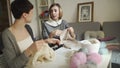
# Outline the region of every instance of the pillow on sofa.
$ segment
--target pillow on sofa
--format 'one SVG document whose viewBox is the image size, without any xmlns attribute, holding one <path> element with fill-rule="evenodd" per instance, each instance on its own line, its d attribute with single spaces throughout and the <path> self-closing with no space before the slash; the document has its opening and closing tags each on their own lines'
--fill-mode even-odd
<svg viewBox="0 0 120 68">
<path fill-rule="evenodd" d="M 116 39 L 116 37 L 112 36 L 109 36 L 107 37 L 97 39 L 100 41 L 110 41 Z"/>
<path fill-rule="evenodd" d="M 84 39 L 97 38 L 97 39 L 104 38 L 104 32 L 102 31 L 86 31 L 84 35 Z"/>
</svg>

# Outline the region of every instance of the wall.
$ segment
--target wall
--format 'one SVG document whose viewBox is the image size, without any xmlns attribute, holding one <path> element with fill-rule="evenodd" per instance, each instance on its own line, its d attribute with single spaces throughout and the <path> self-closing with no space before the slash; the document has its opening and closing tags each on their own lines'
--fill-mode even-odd
<svg viewBox="0 0 120 68">
<path fill-rule="evenodd" d="M 34 35 L 35 35 L 36 39 L 39 39 L 40 35 L 40 29 L 39 31 L 40 27 L 38 24 L 40 23 L 38 23 L 39 19 L 38 20 L 39 16 L 38 18 L 37 5 L 37 1 L 35 0 L 30 0 L 30 1 L 34 6 L 34 12 L 33 16 L 34 14 L 32 22 L 30 24 L 31 28 L 32 27 Z M 39 3 L 38 2 L 38 4 L 39 4 Z"/>
<path fill-rule="evenodd" d="M 120 0 L 55 0 L 55 2 L 57 2 L 61 4 L 64 14 L 63 19 L 67 20 L 69 22 L 76 22 L 77 20 L 77 4 L 80 3 L 85 2 L 94 1 L 94 21 L 98 21 L 102 23 L 104 21 L 120 21 L 120 10 L 119 6 Z M 36 38 L 42 37 L 41 36 L 40 31 L 41 33 L 41 29 L 40 26 L 41 28 L 40 24 L 39 26 L 40 22 L 38 22 L 38 17 L 39 19 L 37 12 L 37 8 L 39 8 L 35 6 L 40 3 L 36 3 L 36 0 L 30 0 L 32 4 L 33 4 L 35 8 L 34 9 L 35 13 L 34 11 L 34 16 L 32 22 L 30 24 L 31 28 L 32 26 L 33 32 Z M 14 0 L 10 0 L 11 2 Z M 14 22 L 14 18 L 12 18 L 13 20 Z"/>
<path fill-rule="evenodd" d="M 63 19 L 67 20 L 69 22 L 76 22 L 77 20 L 77 5 L 78 3 L 87 2 L 93 1 L 94 3 L 94 21 L 99 21 L 97 22 L 103 23 L 105 21 L 120 21 L 120 7 L 119 9 L 120 0 L 63 0 L 65 1 L 61 0 L 55 0 L 55 2 L 60 3 L 61 7 L 62 7 L 63 11 L 64 14 Z"/>
</svg>

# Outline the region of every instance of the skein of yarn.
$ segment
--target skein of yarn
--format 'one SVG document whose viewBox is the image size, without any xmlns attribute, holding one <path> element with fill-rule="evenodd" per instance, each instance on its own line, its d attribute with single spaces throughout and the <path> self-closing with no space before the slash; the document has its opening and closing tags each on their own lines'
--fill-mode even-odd
<svg viewBox="0 0 120 68">
<path fill-rule="evenodd" d="M 88 50 L 89 55 L 91 53 L 98 53 L 99 51 L 100 45 L 100 41 L 96 39 L 92 38 L 94 39 L 90 39 L 81 41 L 81 43 L 83 47 L 83 48 L 87 48 Z"/>
<path fill-rule="evenodd" d="M 86 63 L 87 59 L 86 54 L 82 52 L 78 52 L 74 54 L 71 58 L 70 64 L 70 68 L 78 68 L 79 65 L 84 64 Z"/>
<path fill-rule="evenodd" d="M 87 60 L 92 62 L 96 64 L 99 64 L 101 62 L 102 58 L 100 54 L 96 53 L 92 53 L 88 55 Z"/>
</svg>

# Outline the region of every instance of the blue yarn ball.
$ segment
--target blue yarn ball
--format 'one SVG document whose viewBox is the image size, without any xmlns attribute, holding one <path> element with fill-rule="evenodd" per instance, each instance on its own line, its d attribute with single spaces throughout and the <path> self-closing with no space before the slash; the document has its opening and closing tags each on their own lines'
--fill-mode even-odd
<svg viewBox="0 0 120 68">
<path fill-rule="evenodd" d="M 105 48 L 106 47 L 106 43 L 105 42 L 101 42 L 100 47 L 101 48 Z"/>
<path fill-rule="evenodd" d="M 101 48 L 100 47 L 99 52 L 101 55 L 108 54 L 108 49 L 106 48 Z"/>
</svg>

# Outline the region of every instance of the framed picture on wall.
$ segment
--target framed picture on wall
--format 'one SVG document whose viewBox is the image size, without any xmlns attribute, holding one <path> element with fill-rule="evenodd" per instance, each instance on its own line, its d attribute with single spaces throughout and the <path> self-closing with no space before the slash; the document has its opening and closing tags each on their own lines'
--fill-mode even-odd
<svg viewBox="0 0 120 68">
<path fill-rule="evenodd" d="M 94 2 L 87 2 L 83 3 L 78 3 L 78 14 L 77 12 L 78 18 L 78 22 L 92 22 L 93 20 L 93 12 Z"/>
</svg>

